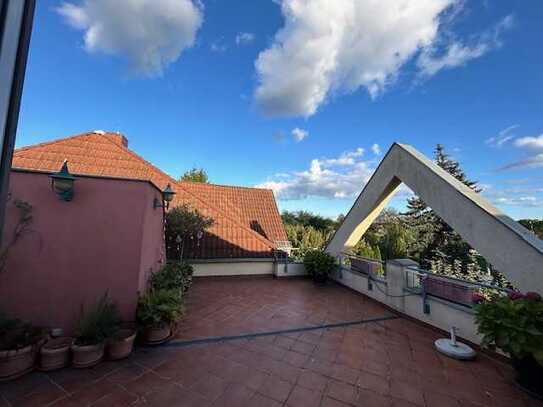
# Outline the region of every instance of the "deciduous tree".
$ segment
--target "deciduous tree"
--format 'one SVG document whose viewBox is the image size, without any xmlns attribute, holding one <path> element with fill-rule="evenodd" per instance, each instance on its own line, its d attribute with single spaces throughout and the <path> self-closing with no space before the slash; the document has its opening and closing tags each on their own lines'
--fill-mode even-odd
<svg viewBox="0 0 543 407">
<path fill-rule="evenodd" d="M 208 175 L 206 171 L 202 168 L 197 168 L 195 167 L 187 171 L 180 177 L 179 181 L 184 181 L 204 183 L 209 183 Z"/>
</svg>

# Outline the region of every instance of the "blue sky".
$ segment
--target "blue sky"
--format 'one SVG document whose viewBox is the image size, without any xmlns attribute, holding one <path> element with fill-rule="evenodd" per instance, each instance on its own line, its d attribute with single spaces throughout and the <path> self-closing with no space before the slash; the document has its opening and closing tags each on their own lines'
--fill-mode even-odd
<svg viewBox="0 0 543 407">
<path fill-rule="evenodd" d="M 119 131 L 126 135 L 132 149 L 175 177 L 193 166 L 205 167 L 213 183 L 274 187 L 281 209 L 307 209 L 330 217 L 347 211 L 387 149 L 395 141 L 410 144 L 429 156 L 438 142 L 460 161 L 470 177 L 482 183 L 486 197 L 513 218 L 543 217 L 543 102 L 543 54 L 541 50 L 543 7 L 540 1 L 403 0 L 399 2 L 300 0 L 210 1 L 170 0 L 74 0 L 70 2 L 39 0 L 37 7 L 17 138 L 17 147 L 97 129 Z M 405 193 L 393 200 L 394 207 L 403 208 Z"/>
</svg>

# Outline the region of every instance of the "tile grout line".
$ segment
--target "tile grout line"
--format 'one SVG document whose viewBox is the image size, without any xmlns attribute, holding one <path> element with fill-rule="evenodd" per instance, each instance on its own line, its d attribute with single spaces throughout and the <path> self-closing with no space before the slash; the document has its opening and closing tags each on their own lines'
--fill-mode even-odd
<svg viewBox="0 0 543 407">
<path fill-rule="evenodd" d="M 54 400 L 51 402 L 47 404 L 47 406 L 51 406 L 60 401 L 70 397 L 70 393 L 62 386 L 52 379 L 48 373 L 49 372 L 45 372 L 45 375 L 48 381 L 64 393 L 64 396 Z"/>
<path fill-rule="evenodd" d="M 261 337 L 301 332 L 338 328 L 375 322 L 397 319 L 401 317 L 395 315 L 387 315 L 389 316 L 378 317 L 354 321 L 349 321 L 345 322 L 319 325 L 281 330 L 270 331 L 228 336 L 221 336 L 202 338 L 190 340 L 173 340 L 157 347 L 184 347 L 196 345 L 223 342 L 242 339 L 251 339 Z"/>
<path fill-rule="evenodd" d="M 3 400 L 6 404 L 8 407 L 12 407 L 14 405 L 2 394 L 0 394 L 1 399 L 0 400 Z"/>
</svg>

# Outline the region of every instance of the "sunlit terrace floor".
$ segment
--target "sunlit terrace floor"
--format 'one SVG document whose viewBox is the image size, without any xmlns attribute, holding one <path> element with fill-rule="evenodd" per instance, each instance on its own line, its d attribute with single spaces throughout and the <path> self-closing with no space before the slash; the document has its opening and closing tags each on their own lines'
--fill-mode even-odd
<svg viewBox="0 0 543 407">
<path fill-rule="evenodd" d="M 394 315 L 379 304 L 343 287 L 333 284 L 318 288 L 306 280 L 277 280 L 262 277 L 202 279 L 196 281 L 187 302 L 187 314 L 176 339 L 168 347 L 141 348 L 130 358 L 121 362 L 107 362 L 88 370 L 67 369 L 47 374 L 36 372 L 14 382 L 0 385 L 0 406 L 128 406 L 289 406 L 294 407 L 317 406 L 543 406 L 520 393 L 511 383 L 512 369 L 481 354 L 475 362 L 458 362 L 441 356 L 433 350 L 432 343 L 440 334 L 433 330 Z M 275 332 L 275 334 L 218 340 L 217 337 Z M 333 324 L 338 325 L 345 322 L 345 326 L 293 331 L 297 329 Z"/>
</svg>

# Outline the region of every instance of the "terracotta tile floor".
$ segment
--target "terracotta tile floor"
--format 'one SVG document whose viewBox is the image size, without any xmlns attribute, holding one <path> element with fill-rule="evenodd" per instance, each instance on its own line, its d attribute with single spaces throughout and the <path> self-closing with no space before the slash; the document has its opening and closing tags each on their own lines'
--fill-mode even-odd
<svg viewBox="0 0 543 407">
<path fill-rule="evenodd" d="M 432 343 L 439 335 L 434 331 L 404 319 L 399 318 L 344 327 L 257 337 L 187 346 L 173 346 L 158 348 L 140 348 L 132 357 L 120 362 L 107 362 L 88 370 L 67 369 L 47 374 L 36 372 L 18 380 L 0 385 L 0 406 L 236 406 L 288 406 L 293 407 L 316 406 L 475 406 L 543 406 L 520 393 L 511 383 L 511 368 L 481 354 L 475 362 L 458 362 L 441 356 L 433 350 Z M 187 313 L 179 339 L 183 341 L 209 336 L 231 335 L 361 319 L 389 315 L 388 311 L 366 298 L 340 286 L 314 287 L 310 281 L 288 280 L 223 278 L 196 281 L 189 300 Z"/>
<path fill-rule="evenodd" d="M 245 278 L 219 278 L 201 279 L 194 284 L 186 301 L 187 311 L 178 338 L 185 340 L 213 336 L 225 336 L 272 331 L 357 320 L 392 315 L 379 304 L 338 285 L 330 285 L 323 287 L 318 287 L 303 279 L 272 279 L 267 277 Z"/>
</svg>

